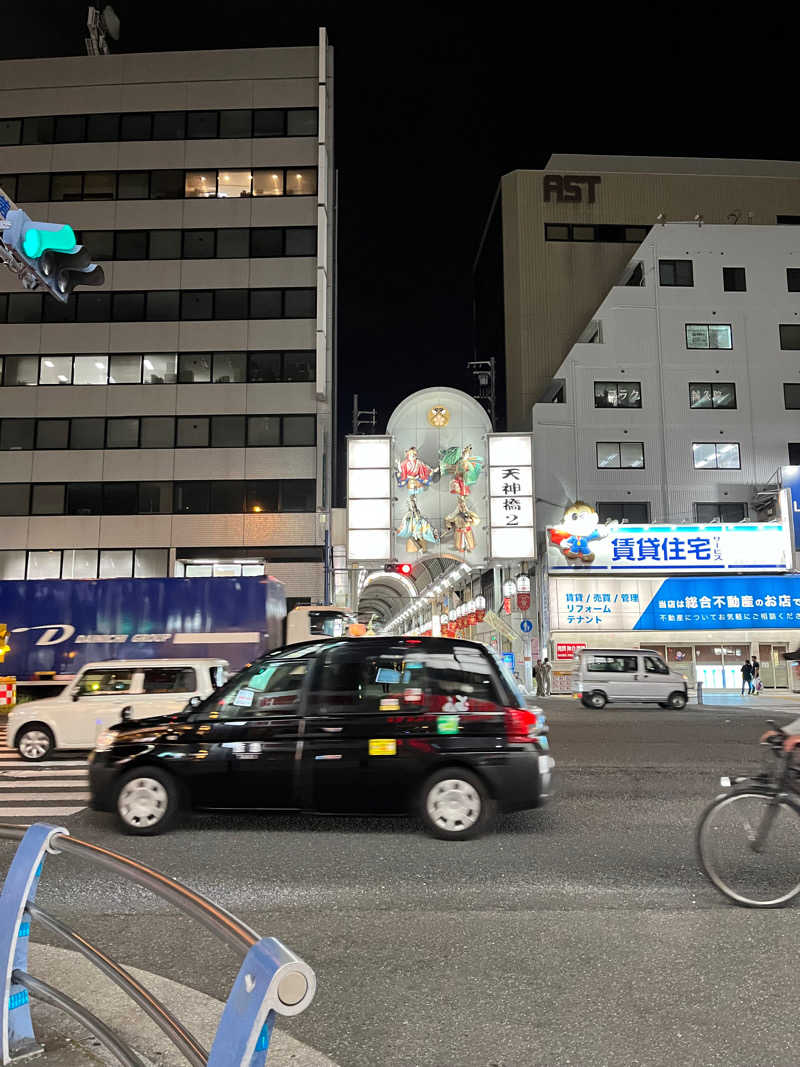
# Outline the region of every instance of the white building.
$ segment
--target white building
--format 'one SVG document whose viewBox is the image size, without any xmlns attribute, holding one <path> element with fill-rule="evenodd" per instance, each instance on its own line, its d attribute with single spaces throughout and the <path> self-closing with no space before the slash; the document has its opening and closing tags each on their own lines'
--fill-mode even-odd
<svg viewBox="0 0 800 1067">
<path fill-rule="evenodd" d="M 800 464 L 800 230 L 792 226 L 705 226 L 694 223 L 657 225 L 651 230 L 557 372 L 556 402 L 535 404 L 533 411 L 538 527 L 557 526 L 567 505 L 579 499 L 595 506 L 601 520 L 673 524 L 731 522 L 768 517 L 760 491 L 782 466 Z M 642 642 L 672 642 L 666 657 L 710 681 L 717 659 L 728 686 L 744 657 L 752 652 L 774 663 L 773 680 L 786 685 L 785 663 L 778 674 L 776 653 L 798 647 L 800 625 L 790 625 L 767 613 L 754 623 L 741 619 L 698 632 L 682 626 L 675 615 L 670 633 L 642 632 Z M 568 645 L 579 629 L 567 625 L 566 598 L 588 575 L 575 573 L 574 578 L 550 578 L 549 607 L 553 615 L 550 640 Z M 632 637 L 623 625 L 608 633 L 598 622 L 604 643 L 619 645 Z M 800 578 L 790 586 L 793 600 Z M 612 584 L 623 579 L 592 579 Z"/>
<path fill-rule="evenodd" d="M 644 522 L 736 521 L 754 515 L 755 492 L 783 465 L 800 463 L 800 229 L 786 226 L 699 226 L 695 224 L 669 224 L 654 227 L 586 327 L 586 341 L 574 345 L 555 376 L 564 386 L 555 403 L 537 403 L 533 409 L 538 522 L 541 528 L 556 522 L 567 503 L 579 498 L 597 505 L 601 520 L 606 516 Z"/>
<path fill-rule="evenodd" d="M 333 441 L 333 241 L 332 51 L 322 30 L 319 46 L 0 62 L 0 143 L 4 152 L 0 185 L 34 219 L 70 222 L 105 270 L 104 289 L 79 289 L 64 308 L 47 295 L 23 293 L 11 273 L 0 275 L 0 457 L 0 579 L 19 578 L 275 575 L 285 582 L 288 601 L 323 598 L 323 548 L 330 501 Z"/>
</svg>

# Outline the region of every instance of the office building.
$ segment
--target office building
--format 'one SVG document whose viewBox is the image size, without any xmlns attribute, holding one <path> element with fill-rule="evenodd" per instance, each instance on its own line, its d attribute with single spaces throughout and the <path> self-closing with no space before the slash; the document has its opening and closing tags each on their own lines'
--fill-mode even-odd
<svg viewBox="0 0 800 1067">
<path fill-rule="evenodd" d="M 516 171 L 502 177 L 475 263 L 475 359 L 497 358 L 501 400 L 506 406 L 505 429 L 529 430 L 533 404 L 558 398 L 557 370 L 575 343 L 584 340 L 596 308 L 623 278 L 626 267 L 651 227 L 660 222 L 687 222 L 699 217 L 706 225 L 762 226 L 800 223 L 800 166 L 797 162 L 576 155 L 553 155 L 543 170 Z"/>
<path fill-rule="evenodd" d="M 0 141 L 4 151 L 0 185 L 35 220 L 69 222 L 106 272 L 103 288 L 77 290 L 65 306 L 48 295 L 23 292 L 10 272 L 0 275 L 0 459 L 0 578 L 58 578 L 275 575 L 284 582 L 289 603 L 322 599 L 326 588 L 323 561 L 330 518 L 334 439 L 333 258 L 334 252 L 332 51 L 322 30 L 318 46 L 0 62 Z"/>
</svg>

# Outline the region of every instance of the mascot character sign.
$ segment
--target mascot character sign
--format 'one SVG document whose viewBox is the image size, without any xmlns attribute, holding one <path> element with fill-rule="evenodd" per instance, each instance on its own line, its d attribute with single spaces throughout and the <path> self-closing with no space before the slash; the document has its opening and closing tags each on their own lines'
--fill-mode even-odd
<svg viewBox="0 0 800 1067">
<path fill-rule="evenodd" d="M 591 547 L 592 542 L 604 539 L 617 530 L 619 524 L 615 521 L 605 524 L 600 524 L 597 512 L 589 505 L 581 501 L 576 501 L 565 509 L 562 519 L 558 526 L 551 529 L 549 535 L 551 543 L 558 547 L 565 559 L 572 563 L 580 563 L 591 564 L 596 557 Z"/>
</svg>

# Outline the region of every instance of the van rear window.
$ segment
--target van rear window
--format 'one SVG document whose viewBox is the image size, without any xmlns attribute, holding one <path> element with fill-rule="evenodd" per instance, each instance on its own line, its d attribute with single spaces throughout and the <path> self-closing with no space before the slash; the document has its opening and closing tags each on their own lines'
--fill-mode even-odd
<svg viewBox="0 0 800 1067">
<path fill-rule="evenodd" d="M 590 672 L 607 673 L 635 673 L 637 669 L 637 657 L 621 655 L 593 655 L 586 665 L 586 670 Z"/>
</svg>

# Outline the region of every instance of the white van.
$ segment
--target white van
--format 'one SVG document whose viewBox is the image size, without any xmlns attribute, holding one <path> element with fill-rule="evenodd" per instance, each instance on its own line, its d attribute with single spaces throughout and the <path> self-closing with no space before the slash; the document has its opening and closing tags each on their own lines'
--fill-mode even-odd
<svg viewBox="0 0 800 1067">
<path fill-rule="evenodd" d="M 585 648 L 576 652 L 573 679 L 573 695 L 580 698 L 586 707 L 601 709 L 609 702 L 656 703 L 665 708 L 682 709 L 689 699 L 686 678 L 670 670 L 658 653 L 647 649 Z"/>
<path fill-rule="evenodd" d="M 226 680 L 229 663 L 224 659 L 206 658 L 181 660 L 165 659 L 106 661 L 86 664 L 58 696 L 22 704 L 8 715 L 8 738 L 25 761 L 39 762 L 56 750 L 74 749 L 85 750 L 93 748 L 98 734 L 121 720 L 122 708 L 131 707 L 130 718 L 139 718 L 167 714 L 182 710 L 193 697 L 205 698 Z"/>
</svg>

